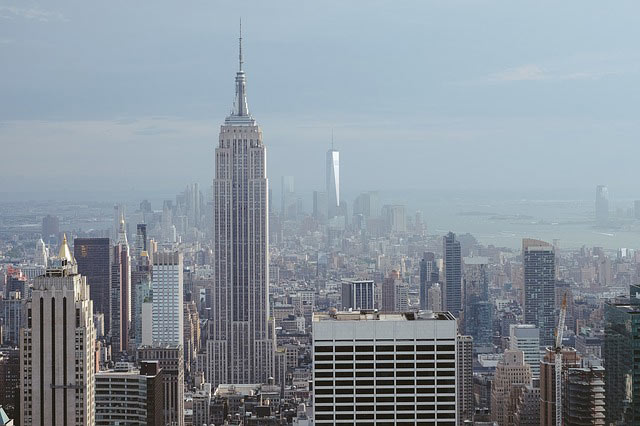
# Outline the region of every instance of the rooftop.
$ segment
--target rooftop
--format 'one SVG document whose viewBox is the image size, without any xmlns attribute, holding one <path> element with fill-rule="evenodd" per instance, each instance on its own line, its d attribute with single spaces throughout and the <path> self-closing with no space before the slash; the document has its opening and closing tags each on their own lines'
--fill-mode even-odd
<svg viewBox="0 0 640 426">
<path fill-rule="evenodd" d="M 432 320 L 456 320 L 450 312 L 435 312 L 429 311 L 407 312 L 388 312 L 382 313 L 375 310 L 356 310 L 352 311 L 338 311 L 326 313 L 316 311 L 313 315 L 313 321 L 401 321 Z"/>
</svg>

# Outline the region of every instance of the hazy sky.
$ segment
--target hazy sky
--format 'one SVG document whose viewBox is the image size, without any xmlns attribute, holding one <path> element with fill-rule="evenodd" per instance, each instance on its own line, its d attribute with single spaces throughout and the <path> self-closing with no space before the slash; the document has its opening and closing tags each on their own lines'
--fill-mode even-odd
<svg viewBox="0 0 640 426">
<path fill-rule="evenodd" d="M 640 2 L 634 1 L 404 1 L 126 1 L 73 1 L 37 2 L 0 0 L 0 192 L 61 189 L 108 191 L 180 190 L 190 181 L 208 185 L 212 178 L 218 129 L 232 105 L 237 57 L 238 19 L 243 18 L 249 109 L 263 128 L 272 188 L 279 190 L 280 175 L 294 175 L 297 188 L 307 190 L 324 187 L 324 156 L 334 130 L 336 146 L 341 150 L 341 180 L 345 189 L 499 190 L 561 188 L 591 190 L 598 183 L 608 184 L 613 192 L 635 194 L 639 157 Z"/>
</svg>

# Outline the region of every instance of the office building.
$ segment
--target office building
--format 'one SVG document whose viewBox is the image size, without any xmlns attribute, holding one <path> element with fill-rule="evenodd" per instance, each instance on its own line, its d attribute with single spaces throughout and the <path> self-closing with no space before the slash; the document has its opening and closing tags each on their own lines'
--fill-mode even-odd
<svg viewBox="0 0 640 426">
<path fill-rule="evenodd" d="M 406 218 L 405 207 L 402 205 L 384 205 L 382 209 L 382 218 L 384 221 L 386 231 L 392 233 L 404 233 L 407 231 Z"/>
<path fill-rule="evenodd" d="M 555 250 L 552 245 L 543 241 L 531 239 L 523 239 L 524 295 L 524 323 L 536 325 L 540 330 L 540 343 L 542 347 L 554 345 L 555 313 Z"/>
<path fill-rule="evenodd" d="M 605 226 L 608 224 L 609 214 L 609 201 L 608 188 L 603 185 L 599 185 L 596 187 L 595 210 L 596 224 L 599 226 Z"/>
<path fill-rule="evenodd" d="M 143 223 L 144 224 L 137 224 L 136 228 L 136 232 L 135 251 L 134 255 L 136 258 L 142 255 L 142 252 L 148 252 L 147 246 L 148 242 L 147 231 L 147 225 Z"/>
<path fill-rule="evenodd" d="M 455 426 L 457 421 L 456 402 L 457 377 L 456 368 L 457 327 L 455 318 L 448 313 L 412 312 L 387 314 L 383 313 L 354 311 L 325 314 L 315 313 L 313 319 L 313 351 L 314 421 L 316 425 L 364 422 L 371 424 L 413 424 L 417 421 L 445 426 Z"/>
<path fill-rule="evenodd" d="M 22 309 L 24 301 L 22 295 L 19 291 L 11 291 L 8 298 L 4 299 L 0 299 L 0 313 L 2 316 L 2 341 L 3 345 L 8 345 L 14 347 L 19 346 L 19 333 L 22 321 Z"/>
<path fill-rule="evenodd" d="M 95 350 L 95 329 L 93 323 L 93 309 L 86 278 L 77 273 L 77 265 L 64 236 L 57 258 L 51 259 L 45 275 L 35 278 L 31 298 L 25 303 L 26 320 L 21 332 L 20 379 L 20 391 L 22 395 L 22 425 L 93 425 L 95 421 L 94 378 L 96 361 Z"/>
<path fill-rule="evenodd" d="M 524 362 L 524 355 L 522 351 L 516 350 L 508 350 L 504 352 L 502 360 L 499 361 L 496 368 L 491 391 L 491 420 L 497 422 L 498 426 L 505 426 L 512 425 L 515 412 L 515 408 L 516 400 L 511 398 L 512 392 L 518 385 L 524 386 L 531 385 L 531 370 L 529 365 Z"/>
<path fill-rule="evenodd" d="M 129 330 L 131 326 L 131 303 L 132 299 L 131 292 L 131 261 L 125 227 L 124 218 L 121 217 L 117 243 L 113 248 L 113 252 L 111 270 L 111 316 L 110 327 L 112 350 L 113 354 L 127 353 L 129 342 Z"/>
<path fill-rule="evenodd" d="M 281 179 L 281 217 L 284 219 L 294 220 L 297 215 L 297 201 L 295 191 L 294 180 L 294 176 L 282 176 Z"/>
<path fill-rule="evenodd" d="M 493 348 L 493 305 L 489 300 L 488 285 L 489 287 L 488 258 L 484 257 L 464 257 L 463 285 L 463 291 L 464 297 L 463 310 L 461 317 L 464 333 L 473 337 L 474 341 L 474 350 L 482 352 L 491 352 Z"/>
<path fill-rule="evenodd" d="M 458 412 L 458 424 L 461 425 L 466 421 L 472 421 L 475 410 L 473 387 L 473 348 L 474 342 L 472 336 L 458 335 L 457 340 L 457 379 L 458 385 L 457 390 Z"/>
<path fill-rule="evenodd" d="M 327 218 L 332 219 L 340 214 L 340 192 L 339 157 L 339 151 L 332 147 L 332 148 L 327 151 L 326 158 L 326 183 L 327 205 Z"/>
<path fill-rule="evenodd" d="M 429 309 L 429 290 L 433 284 L 439 282 L 439 270 L 435 258 L 435 254 L 432 252 L 425 252 L 420 262 L 420 307 L 423 311 Z"/>
<path fill-rule="evenodd" d="M 548 347 L 540 365 L 540 426 L 555 426 L 556 407 L 555 396 L 556 398 L 555 371 L 555 353 L 552 349 Z M 580 358 L 574 348 L 562 348 L 562 374 L 563 390 L 567 388 L 565 383 L 567 371 L 572 368 L 577 368 L 581 367 Z M 566 391 L 562 393 L 567 397 Z"/>
<path fill-rule="evenodd" d="M 20 392 L 20 381 L 21 377 L 20 362 L 20 347 L 12 348 L 0 348 L 0 405 L 5 411 L 8 417 L 14 420 L 17 425 L 21 425 L 20 410 L 22 396 Z"/>
<path fill-rule="evenodd" d="M 356 310 L 373 310 L 375 307 L 375 288 L 374 281 L 367 280 L 343 279 L 341 284 L 342 306 L 343 311 L 351 309 Z"/>
<path fill-rule="evenodd" d="M 616 302 L 612 301 L 605 303 L 605 322 L 603 354 L 605 373 L 606 424 L 637 424 L 640 420 L 640 362 L 636 361 L 636 342 L 640 340 L 640 306 L 635 296 L 627 300 Z"/>
<path fill-rule="evenodd" d="M 206 380 L 215 387 L 222 383 L 265 383 L 274 373 L 275 344 L 270 330 L 273 324 L 269 319 L 269 281 L 268 182 L 266 170 L 266 149 L 262 139 L 262 131 L 248 110 L 245 74 L 243 70 L 242 41 L 240 36 L 239 70 L 236 75 L 236 95 L 233 109 L 220 129 L 219 144 L 215 151 L 216 161 L 214 186 L 213 272 L 212 311 L 207 348 Z"/>
<path fill-rule="evenodd" d="M 42 237 L 46 242 L 52 237 L 57 238 L 60 232 L 59 223 L 59 218 L 55 216 L 48 215 L 43 218 L 42 223 Z"/>
<path fill-rule="evenodd" d="M 94 305 L 94 312 L 104 314 L 104 325 L 105 333 L 109 333 L 111 325 L 111 250 L 109 238 L 76 238 L 74 241 L 74 256 L 77 262 L 78 273 L 86 278 L 90 288 L 90 297 Z"/>
<path fill-rule="evenodd" d="M 152 313 L 152 267 L 147 252 L 144 250 L 135 263 L 135 268 L 132 273 L 132 284 L 133 288 L 132 305 L 132 325 L 133 341 L 136 349 L 142 344 L 143 338 L 143 329 L 142 325 L 143 319 L 143 306 L 145 303 L 149 305 Z M 152 315 L 150 315 L 149 320 L 150 327 L 147 328 L 149 339 L 144 343 L 152 344 Z"/>
<path fill-rule="evenodd" d="M 142 361 L 142 370 L 134 369 L 132 364 L 125 362 L 117 363 L 113 369 L 99 372 L 95 374 L 96 400 L 96 426 L 133 425 L 164 426 L 163 405 L 163 392 L 162 373 L 157 362 L 148 362 Z"/>
<path fill-rule="evenodd" d="M 540 426 L 540 389 L 538 380 L 534 380 L 531 385 L 516 385 L 512 394 L 512 400 L 515 400 L 515 410 L 513 418 L 513 426 Z"/>
<path fill-rule="evenodd" d="M 143 346 L 137 349 L 137 359 L 141 361 L 157 361 L 158 366 L 161 371 L 162 383 L 162 393 L 164 402 L 162 406 L 163 412 L 163 425 L 180 426 L 184 426 L 184 358 L 182 345 L 164 345 L 160 346 Z M 148 371 L 144 369 L 144 363 L 142 369 L 141 373 L 149 375 L 154 370 Z"/>
<path fill-rule="evenodd" d="M 183 255 L 176 250 L 175 252 L 158 252 L 153 259 L 153 266 L 151 290 L 152 294 L 152 337 L 153 345 L 183 345 L 184 304 L 183 299 Z"/>
<path fill-rule="evenodd" d="M 319 191 L 313 191 L 313 215 L 314 219 L 320 222 L 326 221 L 328 208 L 327 193 Z"/>
<path fill-rule="evenodd" d="M 531 368 L 532 377 L 536 379 L 540 377 L 540 361 L 541 361 L 539 329 L 531 324 L 510 324 L 510 336 L 509 347 L 513 350 L 521 350 L 524 354 L 524 360 Z"/>
<path fill-rule="evenodd" d="M 442 294 L 444 309 L 451 312 L 457 319 L 460 315 L 462 300 L 462 267 L 461 246 L 454 233 L 450 232 L 443 237 L 443 268 L 444 276 Z"/>
<path fill-rule="evenodd" d="M 428 304 L 427 309 L 434 312 L 438 312 L 442 310 L 442 292 L 441 287 L 439 283 L 434 283 L 428 291 Z"/>
</svg>

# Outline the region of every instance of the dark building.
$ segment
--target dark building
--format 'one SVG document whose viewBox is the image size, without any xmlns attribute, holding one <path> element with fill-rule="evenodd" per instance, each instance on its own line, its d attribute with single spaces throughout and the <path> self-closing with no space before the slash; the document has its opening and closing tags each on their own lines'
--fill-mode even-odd
<svg viewBox="0 0 640 426">
<path fill-rule="evenodd" d="M 59 219 L 55 216 L 48 215 L 42 219 L 42 232 L 43 240 L 47 241 L 49 237 L 53 236 L 57 237 L 60 231 L 59 226 Z"/>
<path fill-rule="evenodd" d="M 464 259 L 464 272 L 463 276 L 464 292 L 464 297 L 463 312 L 461 316 L 461 322 L 464 333 L 473 337 L 474 345 L 473 343 L 474 351 L 481 352 L 493 352 L 493 346 L 492 342 L 493 336 L 493 304 L 489 301 L 488 292 L 489 277 L 488 274 L 488 258 L 482 257 L 468 257 Z"/>
<path fill-rule="evenodd" d="M 182 426 L 184 425 L 184 417 L 182 414 L 184 410 L 184 358 L 182 345 L 176 346 L 168 345 L 160 347 L 140 347 L 137 351 L 137 358 L 141 361 L 157 361 L 159 366 L 162 370 L 163 396 L 164 400 L 163 409 L 163 416 L 164 424 Z"/>
<path fill-rule="evenodd" d="M 109 333 L 111 321 L 110 294 L 111 276 L 110 238 L 76 238 L 74 241 L 74 256 L 77 262 L 78 268 L 78 273 L 85 276 L 90 287 L 90 297 L 93 302 L 94 313 L 104 313 L 104 329 L 105 333 Z"/>
<path fill-rule="evenodd" d="M 452 313 L 457 319 L 460 315 L 462 300 L 462 262 L 460 242 L 456 240 L 455 234 L 450 232 L 443 237 L 443 264 L 444 274 L 443 299 L 443 309 Z"/>
<path fill-rule="evenodd" d="M 606 424 L 620 424 L 631 425 L 640 423 L 640 350 L 637 342 L 640 341 L 640 300 L 634 296 L 625 301 L 609 302 L 605 303 L 605 328 L 604 351 Z"/>
<path fill-rule="evenodd" d="M 524 289 L 524 323 L 536 325 L 540 330 L 540 344 L 543 347 L 554 345 L 555 314 L 555 249 L 550 243 L 533 239 L 523 239 Z"/>
<path fill-rule="evenodd" d="M 0 405 L 5 411 L 9 418 L 13 419 L 16 425 L 20 424 L 20 370 L 20 352 L 19 348 L 2 348 L 0 351 Z"/>
<path fill-rule="evenodd" d="M 439 281 L 439 271 L 436 262 L 434 252 L 425 252 L 420 263 L 420 308 L 424 310 L 428 309 L 428 292 L 432 285 Z"/>
<path fill-rule="evenodd" d="M 141 361 L 140 366 L 140 374 L 147 377 L 147 420 L 146 424 L 149 426 L 160 426 L 164 424 L 164 382 L 162 370 L 158 361 Z"/>
<path fill-rule="evenodd" d="M 142 251 L 147 251 L 147 243 L 148 239 L 147 234 L 147 224 L 137 224 L 136 234 L 135 251 L 134 256 L 139 257 Z"/>
</svg>

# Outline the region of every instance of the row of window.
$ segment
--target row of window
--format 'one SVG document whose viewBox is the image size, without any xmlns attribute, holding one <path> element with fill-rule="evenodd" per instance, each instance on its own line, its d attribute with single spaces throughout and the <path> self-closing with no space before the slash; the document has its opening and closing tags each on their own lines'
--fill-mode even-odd
<svg viewBox="0 0 640 426">
<path fill-rule="evenodd" d="M 436 405 L 432 404 L 424 405 L 384 405 L 378 404 L 376 405 L 358 405 L 354 407 L 350 405 L 344 406 L 315 406 L 315 412 L 329 412 L 336 411 L 340 412 L 365 411 L 372 411 L 376 412 L 383 411 L 436 411 Z M 445 411 L 455 411 L 455 404 L 441 404 L 437 406 L 438 412 Z"/>
<path fill-rule="evenodd" d="M 329 396 L 319 397 L 315 397 L 315 403 L 318 404 L 331 403 L 329 404 L 338 403 L 354 403 L 354 399 L 356 403 L 368 403 L 381 402 L 385 403 L 392 402 L 415 402 L 416 400 L 419 402 L 436 402 L 436 396 L 427 396 L 421 395 L 419 396 L 359 396 L 354 398 L 353 396 L 346 396 L 335 397 Z M 450 396 L 448 395 L 437 395 L 437 402 L 455 402 L 455 395 Z"/>
<path fill-rule="evenodd" d="M 435 388 L 397 388 L 379 388 L 375 389 L 369 388 L 339 388 L 335 389 L 331 388 L 316 388 L 313 392 L 317 395 L 331 395 L 335 394 L 346 395 L 373 394 L 432 394 L 436 393 L 441 394 L 448 394 L 455 393 L 455 388 L 445 388 L 441 387 Z"/>
<path fill-rule="evenodd" d="M 315 352 L 385 352 L 412 352 L 416 351 L 429 352 L 436 350 L 439 352 L 451 352 L 455 351 L 455 345 L 379 345 L 373 346 L 368 345 L 356 346 L 354 351 L 354 346 L 341 346 L 315 346 Z"/>
<path fill-rule="evenodd" d="M 421 369 L 434 369 L 434 363 L 419 363 L 376 363 L 374 368 L 374 363 L 355 363 L 355 368 L 353 364 L 325 364 L 319 363 L 314 365 L 314 369 L 318 370 L 343 369 L 395 369 L 393 368 L 402 369 L 412 369 L 416 368 Z M 451 363 L 437 363 L 438 374 L 444 376 L 449 375 L 447 371 L 440 371 L 444 368 L 455 368 L 455 363 L 451 362 Z M 424 374 L 427 375 L 433 375 L 434 371 L 430 371 L 431 374 Z"/>
</svg>

